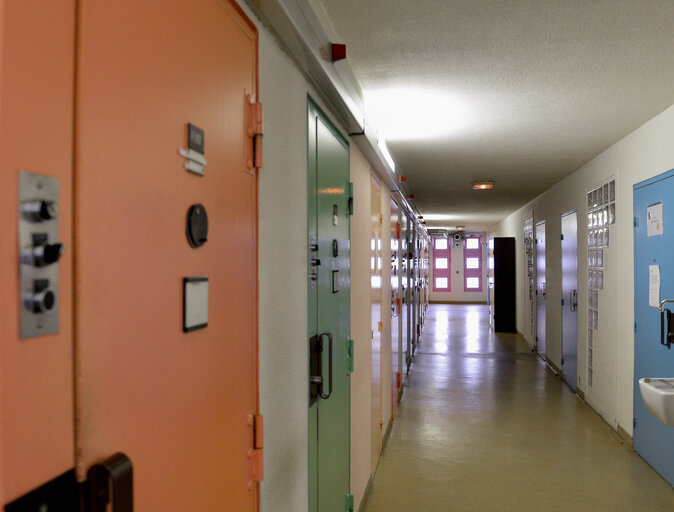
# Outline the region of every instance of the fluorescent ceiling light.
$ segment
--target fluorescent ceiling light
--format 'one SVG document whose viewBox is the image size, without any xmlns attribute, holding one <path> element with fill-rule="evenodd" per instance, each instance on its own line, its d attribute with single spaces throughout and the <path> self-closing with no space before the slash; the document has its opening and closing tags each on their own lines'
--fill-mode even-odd
<svg viewBox="0 0 674 512">
<path fill-rule="evenodd" d="M 394 161 L 387 147 L 385 139 L 382 137 L 377 137 L 377 143 L 386 161 L 390 166 L 393 173 L 395 173 L 396 166 Z"/>
<path fill-rule="evenodd" d="M 367 118 L 372 120 L 372 125 L 376 126 L 386 140 L 434 139 L 454 133 L 465 124 L 465 109 L 461 103 L 446 94 L 430 90 L 415 88 L 391 88 L 365 91 L 365 112 Z"/>
<path fill-rule="evenodd" d="M 460 218 L 460 216 L 451 214 L 440 214 L 424 213 L 423 216 L 424 220 L 431 221 L 447 221 L 456 220 Z"/>
</svg>

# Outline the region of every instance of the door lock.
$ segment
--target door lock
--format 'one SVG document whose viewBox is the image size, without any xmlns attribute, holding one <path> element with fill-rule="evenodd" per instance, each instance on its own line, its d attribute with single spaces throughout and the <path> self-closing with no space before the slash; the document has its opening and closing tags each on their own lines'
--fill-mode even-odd
<svg viewBox="0 0 674 512">
<path fill-rule="evenodd" d="M 26 264 L 33 265 L 37 267 L 43 267 L 55 263 L 59 260 L 65 249 L 65 245 L 61 243 L 48 243 L 48 234 L 42 233 L 37 233 L 32 236 L 33 240 L 33 244 L 31 248 L 23 251 L 21 257 L 21 262 Z"/>
<path fill-rule="evenodd" d="M 58 204 L 56 200 L 50 200 L 44 199 L 42 200 L 26 200 L 21 203 L 20 210 L 23 217 L 27 220 L 34 222 L 41 222 L 51 220 L 58 218 Z"/>
<path fill-rule="evenodd" d="M 19 172 L 18 223 L 18 245 L 20 265 L 20 300 L 23 305 L 20 315 L 20 337 L 24 338 L 57 333 L 59 329 L 58 299 L 59 295 L 59 274 L 58 263 L 65 249 L 64 243 L 59 242 L 59 179 L 35 173 Z"/>
</svg>

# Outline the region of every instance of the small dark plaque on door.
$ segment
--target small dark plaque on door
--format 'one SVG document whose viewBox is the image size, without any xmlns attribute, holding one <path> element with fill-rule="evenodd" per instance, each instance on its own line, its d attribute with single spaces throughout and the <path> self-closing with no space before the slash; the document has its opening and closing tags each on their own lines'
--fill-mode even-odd
<svg viewBox="0 0 674 512">
<path fill-rule="evenodd" d="M 188 149 L 192 150 L 204 156 L 204 130 L 188 122 Z"/>
</svg>

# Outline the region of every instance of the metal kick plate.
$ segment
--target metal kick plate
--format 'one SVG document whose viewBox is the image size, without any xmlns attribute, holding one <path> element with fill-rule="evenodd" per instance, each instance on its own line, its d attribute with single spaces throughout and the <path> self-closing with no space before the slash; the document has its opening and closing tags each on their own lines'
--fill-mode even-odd
<svg viewBox="0 0 674 512">
<path fill-rule="evenodd" d="M 57 333 L 59 329 L 59 303 L 58 262 L 42 266 L 37 266 L 25 256 L 34 248 L 36 238 L 46 239 L 46 243 L 55 244 L 59 242 L 59 220 L 58 211 L 59 189 L 59 179 L 42 175 L 21 171 L 19 176 L 18 231 L 18 238 L 20 285 L 20 339 Z M 53 306 L 46 312 L 35 312 L 30 300 L 36 292 L 36 287 L 52 291 Z M 38 205 L 45 200 L 52 206 L 48 216 L 54 216 L 50 219 L 41 218 L 38 211 L 29 212 L 31 205 Z"/>
</svg>

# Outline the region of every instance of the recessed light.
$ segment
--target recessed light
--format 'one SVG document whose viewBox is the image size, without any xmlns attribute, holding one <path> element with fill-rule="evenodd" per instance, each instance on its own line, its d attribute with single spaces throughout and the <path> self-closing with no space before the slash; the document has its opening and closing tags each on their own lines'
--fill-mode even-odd
<svg viewBox="0 0 674 512">
<path fill-rule="evenodd" d="M 494 188 L 494 181 L 474 181 L 476 182 L 472 182 L 472 189 L 475 190 L 489 190 Z"/>
<path fill-rule="evenodd" d="M 465 226 L 456 226 L 456 229 L 459 230 L 465 230 Z"/>
</svg>

